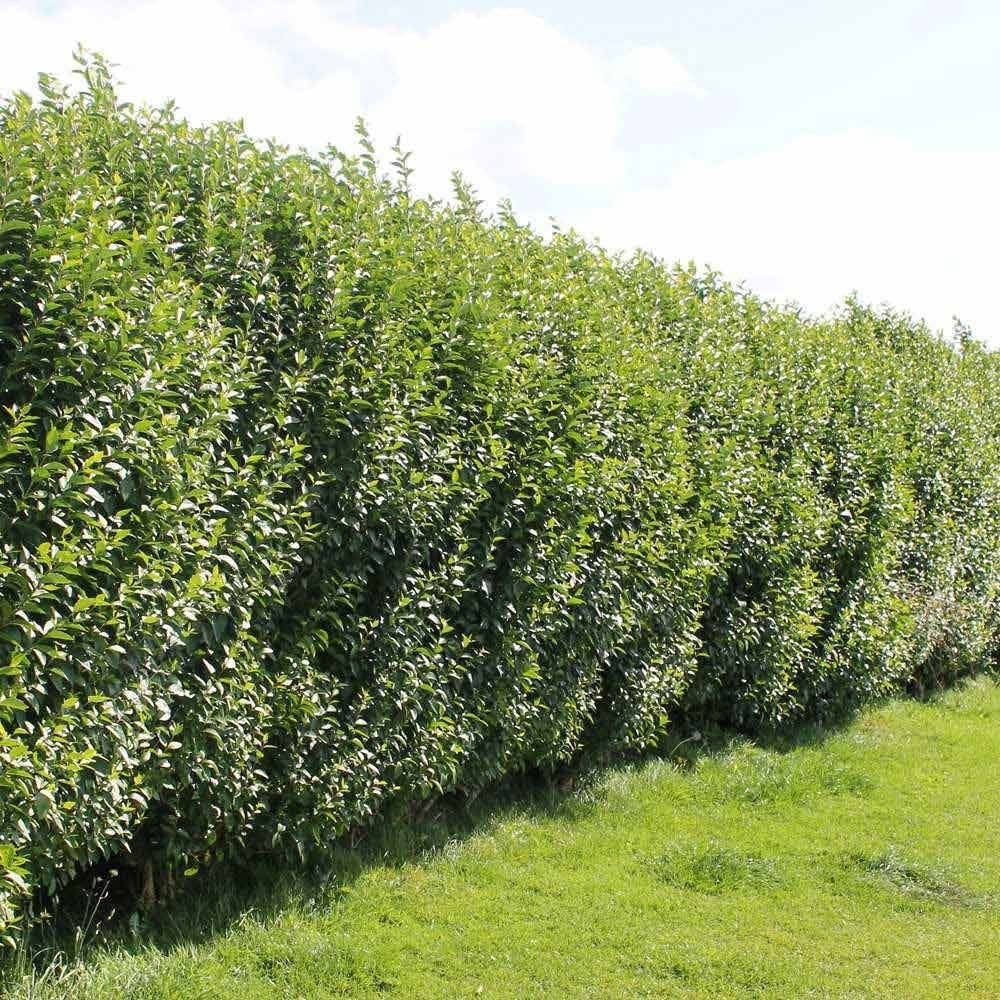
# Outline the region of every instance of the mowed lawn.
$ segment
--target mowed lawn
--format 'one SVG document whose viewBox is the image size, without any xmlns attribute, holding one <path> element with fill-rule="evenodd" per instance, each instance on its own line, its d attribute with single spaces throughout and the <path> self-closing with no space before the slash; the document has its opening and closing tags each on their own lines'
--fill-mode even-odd
<svg viewBox="0 0 1000 1000">
<path fill-rule="evenodd" d="M 521 788 L 419 825 L 337 857 L 334 874 L 321 882 L 283 875 L 267 890 L 205 880 L 171 907 L 148 936 L 121 934 L 114 943 L 84 949 L 83 959 L 26 975 L 13 996 L 131 998 L 504 997 L 1000 997 L 1000 687 L 980 679 L 925 703 L 903 699 L 869 711 L 844 730 L 779 751 L 735 743 L 682 767 L 666 759 L 602 772 L 567 791 Z"/>
</svg>

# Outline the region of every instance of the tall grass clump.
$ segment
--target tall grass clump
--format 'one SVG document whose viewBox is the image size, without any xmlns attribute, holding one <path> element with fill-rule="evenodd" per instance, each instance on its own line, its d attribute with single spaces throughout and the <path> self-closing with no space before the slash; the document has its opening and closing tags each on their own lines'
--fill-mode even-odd
<svg viewBox="0 0 1000 1000">
<path fill-rule="evenodd" d="M 459 787 L 471 790 L 515 769 L 557 766 L 586 748 L 631 750 L 653 745 L 678 718 L 755 731 L 826 718 L 905 685 L 928 687 L 988 664 L 1000 638 L 1000 406 L 998 357 L 971 341 L 955 349 L 904 316 L 848 302 L 834 318 L 811 321 L 696 271 L 668 267 L 646 255 L 612 256 L 570 233 L 543 239 L 503 208 L 489 216 L 460 182 L 448 204 L 414 196 L 404 159 L 385 177 L 363 132 L 360 155 L 295 152 L 247 137 L 239 125 L 190 126 L 169 107 L 140 110 L 119 101 L 103 62 L 90 61 L 75 94 L 43 76 L 40 101 L 15 93 L 0 105 L 0 922 L 9 926 L 77 875 L 107 860 L 144 866 L 158 888 L 181 868 L 258 850 L 307 853 L 380 814 Z"/>
</svg>

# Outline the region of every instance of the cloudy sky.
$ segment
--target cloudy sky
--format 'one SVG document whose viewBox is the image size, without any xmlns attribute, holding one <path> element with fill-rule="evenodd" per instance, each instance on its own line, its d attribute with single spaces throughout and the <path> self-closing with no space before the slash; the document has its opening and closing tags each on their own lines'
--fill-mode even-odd
<svg viewBox="0 0 1000 1000">
<path fill-rule="evenodd" d="M 30 89 L 40 69 L 68 77 L 75 43 L 103 51 L 115 64 L 130 99 L 155 103 L 172 96 L 191 119 L 244 118 L 251 132 L 310 147 L 351 144 L 353 119 L 363 114 L 383 147 L 399 136 L 413 154 L 417 186 L 442 195 L 452 168 L 460 169 L 489 203 L 508 196 L 521 216 L 544 230 L 552 217 L 618 250 L 639 245 L 665 257 L 709 264 L 762 293 L 822 312 L 854 289 L 867 301 L 893 303 L 948 331 L 956 313 L 984 340 L 1000 348 L 997 241 L 1000 228 L 1000 6 L 995 0 L 787 0 L 672 2 L 668 0 L 556 0 L 515 6 L 445 0 L 391 2 L 168 0 L 108 3 L 101 0 L 0 0 L 0 90 Z"/>
</svg>

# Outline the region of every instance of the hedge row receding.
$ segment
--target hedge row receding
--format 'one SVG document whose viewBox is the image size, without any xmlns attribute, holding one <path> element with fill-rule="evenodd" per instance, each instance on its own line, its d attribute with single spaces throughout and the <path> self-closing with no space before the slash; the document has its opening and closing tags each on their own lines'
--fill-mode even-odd
<svg viewBox="0 0 1000 1000">
<path fill-rule="evenodd" d="M 851 302 L 822 321 L 763 302 L 707 273 L 667 267 L 649 256 L 614 257 L 570 233 L 542 239 L 503 207 L 487 215 L 460 181 L 448 205 L 412 195 L 405 157 L 384 177 L 362 132 L 360 155 L 296 153 L 248 138 L 236 124 L 193 128 L 167 108 L 140 111 L 118 101 L 103 62 L 94 60 L 75 95 L 44 77 L 40 101 L 16 94 L 0 104 L 0 917 L 10 930 L 32 892 L 50 894 L 88 866 L 124 855 L 151 860 L 159 872 L 259 849 L 308 852 L 381 813 L 456 788 L 474 788 L 516 769 L 554 766 L 585 750 L 650 747 L 679 719 L 757 731 L 831 716 L 904 685 L 938 683 L 994 659 L 1000 634 L 1000 356 L 971 341 L 954 348 L 904 316 Z"/>
</svg>

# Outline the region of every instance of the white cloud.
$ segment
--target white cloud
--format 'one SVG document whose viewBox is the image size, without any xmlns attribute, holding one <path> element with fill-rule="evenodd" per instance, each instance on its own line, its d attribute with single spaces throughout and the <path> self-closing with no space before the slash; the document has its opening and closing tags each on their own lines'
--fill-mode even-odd
<svg viewBox="0 0 1000 1000">
<path fill-rule="evenodd" d="M 31 86 L 40 68 L 68 76 L 71 52 L 78 41 L 107 55 L 118 67 L 128 98 L 156 102 L 173 96 L 183 113 L 197 120 L 243 117 L 250 132 L 313 147 L 352 144 L 353 118 L 362 113 L 385 149 L 398 134 L 414 153 L 418 184 L 438 194 L 448 193 L 451 170 L 460 168 L 488 202 L 515 194 L 519 180 L 605 187 L 623 180 L 626 160 L 617 137 L 627 86 L 645 87 L 660 93 L 673 84 L 689 91 L 692 85 L 683 69 L 662 49 L 639 49 L 626 75 L 615 61 L 569 38 L 541 18 L 518 8 L 458 13 L 426 31 L 367 25 L 350 12 L 358 5 L 299 0 L 240 5 L 232 0 L 145 0 L 128 6 L 101 0 L 74 0 L 57 6 L 0 2 L 0 19 L 7 42 L 0 49 L 0 89 Z"/>
<path fill-rule="evenodd" d="M 704 91 L 696 83 L 688 71 L 670 51 L 659 45 L 647 45 L 632 48 L 621 61 L 620 70 L 625 80 L 633 83 L 643 90 L 658 96 L 686 95 L 695 96 L 704 96 Z"/>
<path fill-rule="evenodd" d="M 995 293 L 1000 204 L 996 179 L 1000 172 L 1000 154 L 929 152 L 880 135 L 859 132 L 800 139 L 771 152 L 716 164 L 691 162 L 677 169 L 660 187 L 623 194 L 591 217 L 581 230 L 599 235 L 607 246 L 622 249 L 642 246 L 665 257 L 708 263 L 765 295 L 795 300 L 813 311 L 825 311 L 856 289 L 867 302 L 888 302 L 926 319 L 933 326 L 950 332 L 953 313 L 967 321 L 980 338 L 1000 347 L 1000 311 Z"/>
<path fill-rule="evenodd" d="M 570 177 L 576 184 L 606 184 L 621 179 L 625 163 L 616 143 L 619 107 L 605 63 L 585 47 L 565 37 L 537 17 L 518 10 L 497 10 L 482 14 L 459 14 L 395 53 L 396 87 L 371 115 L 377 127 L 403 122 L 405 143 L 417 150 L 418 159 L 427 151 L 448 151 L 452 162 L 490 164 L 479 155 L 487 148 L 498 163 L 542 180 L 563 184 Z"/>
<path fill-rule="evenodd" d="M 54 72 L 68 82 L 72 65 L 71 53 L 78 42 L 104 53 L 117 67 L 116 74 L 124 80 L 123 94 L 138 102 L 158 103 L 173 97 L 184 114 L 201 121 L 244 117 L 251 132 L 298 143 L 317 143 L 349 137 L 351 120 L 360 105 L 360 92 L 355 75 L 339 67 L 315 80 L 298 79 L 286 68 L 281 51 L 253 29 L 254 17 L 243 17 L 238 8 L 216 0 L 152 0 L 126 5 L 92 2 L 67 3 L 49 14 L 39 5 L 0 5 L 0 20 L 7 40 L 0 65 L 0 89 L 30 88 L 39 69 Z"/>
</svg>

